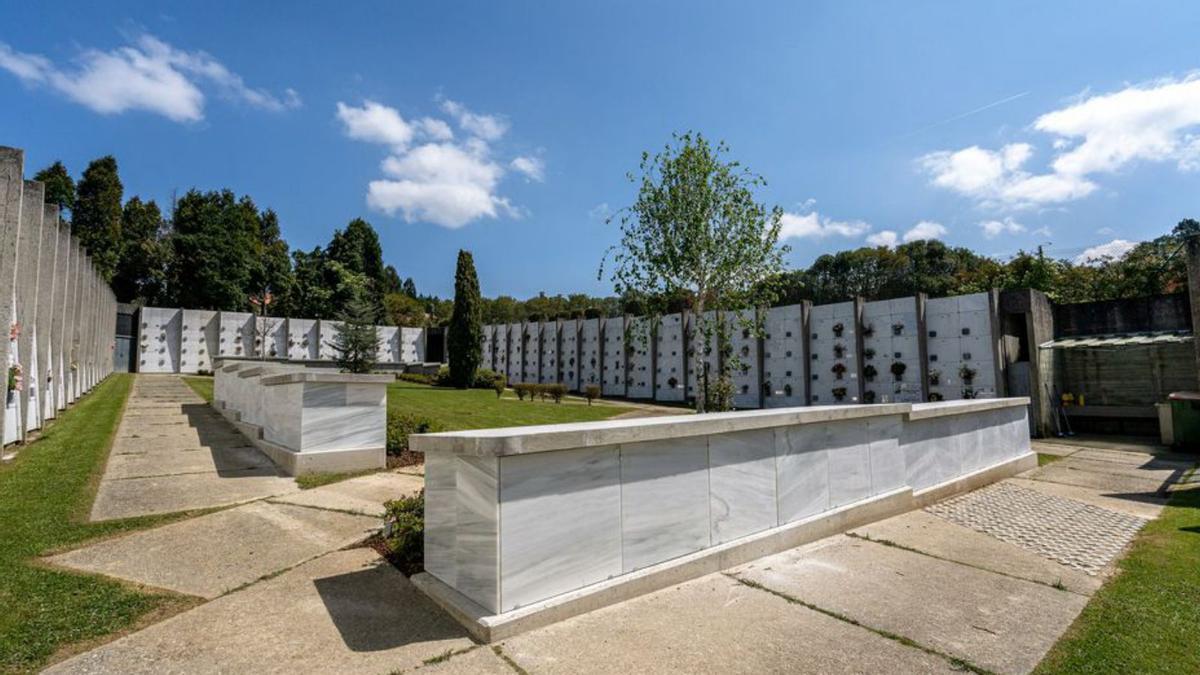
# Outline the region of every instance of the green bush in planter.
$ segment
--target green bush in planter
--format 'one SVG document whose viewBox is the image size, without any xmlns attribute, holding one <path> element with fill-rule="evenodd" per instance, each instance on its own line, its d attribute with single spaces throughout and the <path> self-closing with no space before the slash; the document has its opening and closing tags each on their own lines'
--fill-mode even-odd
<svg viewBox="0 0 1200 675">
<path fill-rule="evenodd" d="M 445 430 L 439 423 L 431 419 L 407 413 L 401 413 L 389 417 L 386 431 L 387 453 L 391 455 L 398 455 L 409 450 L 409 435 L 417 433 L 431 433 Z"/>
</svg>

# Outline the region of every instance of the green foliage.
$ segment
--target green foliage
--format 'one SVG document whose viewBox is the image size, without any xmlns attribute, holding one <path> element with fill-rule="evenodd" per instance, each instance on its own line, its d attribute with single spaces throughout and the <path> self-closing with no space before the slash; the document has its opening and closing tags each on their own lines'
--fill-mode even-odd
<svg viewBox="0 0 1200 675">
<path fill-rule="evenodd" d="M 382 537 L 385 544 L 387 559 L 405 574 L 410 576 L 423 571 L 424 515 L 424 489 L 415 495 L 384 502 L 385 511 Z"/>
<path fill-rule="evenodd" d="M 159 208 L 154 201 L 144 202 L 136 196 L 126 202 L 122 214 L 120 253 L 117 266 L 111 281 L 111 288 L 120 302 L 137 302 L 141 304 L 153 304 L 164 298 L 166 291 L 166 270 L 170 251 L 163 238 L 166 225 Z"/>
<path fill-rule="evenodd" d="M 650 304 L 681 297 L 696 311 L 696 334 L 707 344 L 725 325 L 710 320 L 704 310 L 738 309 L 769 304 L 774 298 L 773 280 L 782 272 L 786 246 L 779 245 L 782 211 L 779 207 L 768 209 L 756 200 L 754 192 L 766 185 L 764 179 L 725 157 L 729 150 L 723 142 L 712 146 L 701 134 L 674 134 L 673 141 L 655 156 L 643 152 L 639 176 L 629 175 L 638 188 L 637 200 L 612 219 L 620 223 L 621 243 L 611 251 L 613 260 L 612 281 L 618 294 L 627 298 L 645 298 L 650 316 L 666 309 Z M 703 411 L 712 397 L 705 394 L 706 383 L 701 380 L 696 409 Z M 703 355 L 695 354 L 698 369 Z"/>
<path fill-rule="evenodd" d="M 111 280 L 120 259 L 123 187 L 118 174 L 117 161 L 111 156 L 105 156 L 95 160 L 89 164 L 77 186 L 75 203 L 72 212 L 72 231 L 87 250 L 97 271 L 106 281 Z"/>
<path fill-rule="evenodd" d="M 435 376 L 422 373 L 401 373 L 396 376 L 398 380 L 419 384 L 430 385 L 435 385 Z"/>
<path fill-rule="evenodd" d="M 56 161 L 52 164 L 41 170 L 34 176 L 34 180 L 41 182 L 45 185 L 45 203 L 57 205 L 61 209 L 73 209 L 76 198 L 76 187 L 74 181 L 61 161 Z"/>
<path fill-rule="evenodd" d="M 591 405 L 594 400 L 601 398 L 602 390 L 600 386 L 592 384 L 585 387 L 583 392 L 589 406 Z"/>
<path fill-rule="evenodd" d="M 459 250 L 455 276 L 455 298 L 447 336 L 449 366 L 451 384 L 458 388 L 466 388 L 472 385 L 476 371 L 482 361 L 482 346 L 483 334 L 479 284 L 472 256 L 469 251 Z"/>
<path fill-rule="evenodd" d="M 393 325 L 411 327 L 424 327 L 428 325 L 429 319 L 423 303 L 414 297 L 402 293 L 388 293 L 383 298 L 385 318 Z"/>
<path fill-rule="evenodd" d="M 398 415 L 410 415 L 436 422 L 440 430 L 449 431 L 530 425 L 553 424 L 606 419 L 632 409 L 619 404 L 589 407 L 585 405 L 523 405 L 507 394 L 498 399 L 491 390 L 440 388 L 404 382 L 396 382 L 388 387 L 388 418 Z"/>
<path fill-rule="evenodd" d="M 438 421 L 429 417 L 411 413 L 393 413 L 389 410 L 386 432 L 386 450 L 388 454 L 397 456 L 409 450 L 409 438 L 410 434 L 433 433 L 444 430 Z"/>
<path fill-rule="evenodd" d="M 330 262 L 340 264 L 344 274 L 357 276 L 363 292 L 378 313 L 382 311 L 384 293 L 389 283 L 387 271 L 384 265 L 382 251 L 377 233 L 368 222 L 360 218 L 356 218 L 349 222 L 344 230 L 336 230 L 325 250 L 325 257 Z M 392 275 L 399 277 L 393 268 Z"/>
<path fill-rule="evenodd" d="M 495 392 L 498 399 L 502 396 L 506 388 L 506 377 L 502 375 L 497 375 L 492 382 L 492 387 Z"/>
<path fill-rule="evenodd" d="M 566 385 L 561 383 L 556 383 L 545 385 L 544 390 L 549 397 L 556 403 L 561 403 L 568 392 L 568 389 Z"/>
<path fill-rule="evenodd" d="M 334 338 L 327 344 L 334 350 L 336 363 L 343 371 L 351 373 L 369 373 L 377 363 L 378 340 L 372 308 L 364 300 L 356 299 L 349 303 L 340 317 L 340 323 L 336 325 Z"/>
</svg>

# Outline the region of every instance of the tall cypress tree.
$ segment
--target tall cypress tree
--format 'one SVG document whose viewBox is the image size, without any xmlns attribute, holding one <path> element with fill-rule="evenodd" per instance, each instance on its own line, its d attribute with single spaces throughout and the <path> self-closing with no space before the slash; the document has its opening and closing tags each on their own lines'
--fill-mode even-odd
<svg viewBox="0 0 1200 675">
<path fill-rule="evenodd" d="M 449 372 L 451 382 L 459 389 L 470 387 L 482 360 L 482 307 L 479 284 L 471 253 L 461 249 L 458 254 L 455 283 L 455 298 L 447 335 L 449 354 Z"/>
<path fill-rule="evenodd" d="M 110 281 L 117 266 L 120 255 L 123 187 L 119 178 L 117 162 L 112 156 L 105 156 L 91 162 L 83 174 L 77 186 L 76 199 L 72 214 L 72 231 L 88 251 L 97 270 L 106 281 Z"/>
</svg>

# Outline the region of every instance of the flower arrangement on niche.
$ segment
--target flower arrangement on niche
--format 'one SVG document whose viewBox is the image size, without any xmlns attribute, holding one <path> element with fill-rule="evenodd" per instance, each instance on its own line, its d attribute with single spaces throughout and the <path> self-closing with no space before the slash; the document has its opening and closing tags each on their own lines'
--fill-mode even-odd
<svg viewBox="0 0 1200 675">
<path fill-rule="evenodd" d="M 793 395 L 793 388 L 791 384 L 785 384 L 784 388 L 784 392 L 785 396 L 790 397 Z"/>
<path fill-rule="evenodd" d="M 840 322 L 833 325 L 832 329 L 835 337 L 842 337 L 844 330 L 844 324 Z"/>
<path fill-rule="evenodd" d="M 874 328 L 873 324 L 864 324 L 862 328 L 862 332 L 863 336 L 869 338 L 873 336 L 874 332 Z"/>
<path fill-rule="evenodd" d="M 966 364 L 963 364 L 959 370 L 959 375 L 965 385 L 971 385 L 977 373 L 977 371 Z"/>
<path fill-rule="evenodd" d="M 896 381 L 901 381 L 905 372 L 907 367 L 905 363 L 901 361 L 895 361 L 890 365 L 890 370 Z"/>
<path fill-rule="evenodd" d="M 875 366 L 871 364 L 868 364 L 863 367 L 863 375 L 865 379 L 869 382 L 874 381 L 875 377 L 877 376 L 878 372 Z"/>
<path fill-rule="evenodd" d="M 929 402 L 944 401 L 944 396 L 937 392 L 931 392 L 928 397 Z"/>
<path fill-rule="evenodd" d="M 871 404 L 875 403 L 876 399 L 876 392 L 872 390 L 866 390 L 863 395 L 863 402 L 867 404 Z"/>
<path fill-rule="evenodd" d="M 863 352 L 864 359 L 869 360 L 873 359 L 876 354 L 876 350 L 873 348 L 866 348 Z"/>
<path fill-rule="evenodd" d="M 939 370 L 933 369 L 935 370 L 930 370 L 928 375 L 929 379 L 929 385 L 934 386 L 938 386 L 940 383 L 940 376 L 941 374 Z"/>
<path fill-rule="evenodd" d="M 845 397 L 847 393 L 847 389 L 844 387 L 838 387 L 831 390 L 832 394 L 837 401 L 842 401 Z"/>
<path fill-rule="evenodd" d="M 833 349 L 835 358 L 839 359 L 844 357 L 845 353 L 845 346 L 840 343 L 835 344 Z"/>
<path fill-rule="evenodd" d="M 892 324 L 892 330 L 894 336 L 898 336 L 902 334 L 904 328 L 904 324 L 899 322 Z"/>
<path fill-rule="evenodd" d="M 835 378 L 839 380 L 843 379 L 844 374 L 846 371 L 846 366 L 841 363 L 836 363 L 832 366 L 831 371 L 835 376 Z"/>
<path fill-rule="evenodd" d="M 18 322 L 13 322 L 10 327 L 10 341 L 14 341 L 17 340 L 21 332 L 21 324 Z"/>
</svg>

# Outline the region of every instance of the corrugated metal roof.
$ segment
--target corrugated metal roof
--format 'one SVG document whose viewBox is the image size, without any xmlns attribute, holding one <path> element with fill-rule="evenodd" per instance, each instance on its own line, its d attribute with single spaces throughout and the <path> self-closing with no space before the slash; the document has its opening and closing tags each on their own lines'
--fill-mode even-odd
<svg viewBox="0 0 1200 675">
<path fill-rule="evenodd" d="M 1038 347 L 1044 349 L 1103 349 L 1145 346 L 1152 346 L 1181 343 L 1189 343 L 1194 339 L 1190 331 L 1148 331 L 1144 332 L 1069 337 L 1061 338 L 1043 343 Z"/>
</svg>

